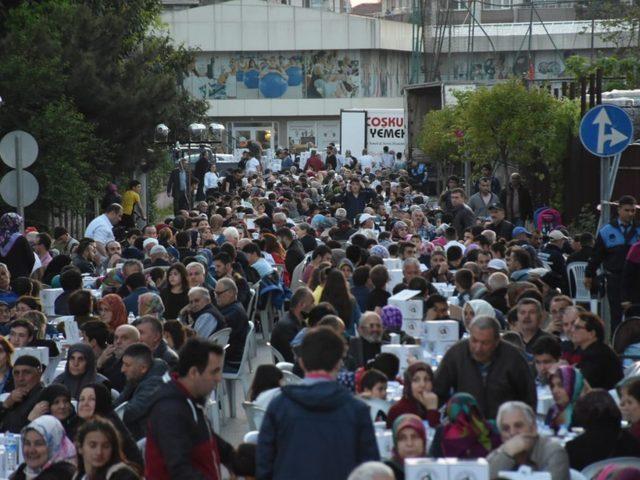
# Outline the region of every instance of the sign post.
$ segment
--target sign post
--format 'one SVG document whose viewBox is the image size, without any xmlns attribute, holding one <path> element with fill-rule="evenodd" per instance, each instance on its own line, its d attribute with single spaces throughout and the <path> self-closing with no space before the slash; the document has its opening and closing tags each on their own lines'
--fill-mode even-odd
<svg viewBox="0 0 640 480">
<path fill-rule="evenodd" d="M 633 140 L 633 124 L 628 114 L 622 109 L 613 105 L 599 105 L 587 111 L 582 120 L 580 126 L 580 139 L 583 145 L 590 153 L 601 158 L 600 204 L 601 210 L 598 230 L 604 225 L 610 221 L 610 204 L 622 153 Z M 610 317 L 610 307 L 605 296 L 602 311 L 602 317 L 605 323 L 607 334 L 609 336 L 611 326 Z"/>
<path fill-rule="evenodd" d="M 614 187 L 622 153 L 633 140 L 633 124 L 628 114 L 622 108 L 612 105 L 598 105 L 587 112 L 582 119 L 580 126 L 580 139 L 584 147 L 595 156 L 601 157 L 601 171 L 600 194 L 601 211 L 599 227 L 610 221 L 610 209 L 609 205 Z"/>
<path fill-rule="evenodd" d="M 5 202 L 12 206 L 16 207 L 17 212 L 24 220 L 24 208 L 35 201 L 39 192 L 39 187 L 36 178 L 29 172 L 24 170 L 34 163 L 38 155 L 38 145 L 33 136 L 26 132 L 17 130 L 6 134 L 0 141 L 0 157 L 7 166 L 15 169 L 7 173 L 0 182 L 0 194 Z"/>
</svg>

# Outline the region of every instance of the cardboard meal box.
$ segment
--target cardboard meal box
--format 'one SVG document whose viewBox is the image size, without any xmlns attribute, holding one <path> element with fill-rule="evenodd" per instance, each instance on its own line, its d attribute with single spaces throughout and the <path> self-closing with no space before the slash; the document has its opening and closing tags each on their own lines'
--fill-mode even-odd
<svg viewBox="0 0 640 480">
<path fill-rule="evenodd" d="M 405 480 L 449 480 L 448 472 L 449 466 L 446 459 L 416 458 L 412 458 L 404 460 L 405 472 Z"/>
<path fill-rule="evenodd" d="M 483 458 L 474 460 L 448 459 L 447 460 L 449 464 L 448 478 L 452 480 L 489 480 L 490 476 L 489 467 L 487 460 Z"/>
<path fill-rule="evenodd" d="M 381 352 L 391 353 L 398 357 L 400 361 L 400 370 L 399 374 L 403 375 L 404 371 L 408 365 L 408 357 L 413 356 L 420 360 L 423 360 L 423 348 L 419 345 L 382 345 Z"/>
<path fill-rule="evenodd" d="M 383 261 L 384 266 L 389 270 L 399 269 L 400 271 L 402 268 L 402 260 L 397 258 L 384 258 Z"/>
<path fill-rule="evenodd" d="M 403 283 L 403 271 L 400 269 L 388 269 L 389 276 L 390 280 L 387 282 L 386 289 L 389 293 L 392 293 L 394 287 L 399 284 Z"/>
<path fill-rule="evenodd" d="M 411 319 L 422 320 L 424 303 L 423 299 L 419 297 L 421 291 L 415 290 L 410 290 L 403 290 L 392 296 L 388 300 L 388 305 L 393 305 L 400 309 L 404 319 Z"/>
<path fill-rule="evenodd" d="M 387 460 L 392 458 L 393 441 L 392 430 L 383 430 L 385 431 L 376 430 L 375 433 L 380 456 L 382 460 Z"/>
</svg>

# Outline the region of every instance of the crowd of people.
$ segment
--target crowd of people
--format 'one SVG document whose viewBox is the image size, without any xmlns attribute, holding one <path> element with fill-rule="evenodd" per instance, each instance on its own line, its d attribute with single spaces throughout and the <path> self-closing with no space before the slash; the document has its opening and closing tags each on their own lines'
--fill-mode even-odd
<svg viewBox="0 0 640 480">
<path fill-rule="evenodd" d="M 616 218 L 597 232 L 571 233 L 554 219 L 534 223 L 535 206 L 520 174 L 510 174 L 505 188 L 485 165 L 468 199 L 458 177 L 451 177 L 439 198 L 426 196 L 423 172 L 418 165 L 368 156 L 344 160 L 331 146 L 324 160 L 316 154 L 301 166 L 285 151 L 277 151 L 283 170 L 270 172 L 249 151 L 239 166 L 222 177 L 204 152 L 193 168 L 183 158 L 172 173 L 166 192 L 174 199 L 175 215 L 155 224 L 147 223 L 140 201 L 140 183 L 132 180 L 122 196 L 110 185 L 101 212 L 78 239 L 59 224 L 47 232 L 24 226 L 21 216 L 8 212 L 0 217 L 0 389 L 0 431 L 20 435 L 24 460 L 10 476 L 16 479 L 222 479 L 226 472 L 244 479 L 405 479 L 405 459 L 424 458 L 486 459 L 492 480 L 526 465 L 559 480 L 600 460 L 640 456 L 640 299 L 636 299 L 639 274 L 640 224 L 635 222 L 636 200 L 628 195 L 619 199 Z M 212 426 L 206 403 L 219 397 L 223 375 L 244 375 L 254 328 L 267 340 L 282 363 L 256 366 L 246 400 L 260 413 L 256 441 L 231 446 Z M 579 261 L 585 270 L 584 284 L 597 297 L 605 288 L 611 311 L 610 330 L 588 303 L 573 299 L 580 277 L 567 275 L 568 266 Z M 460 338 L 441 353 L 429 351 L 421 335 L 427 323 L 449 320 L 456 323 Z M 411 289 L 422 306 L 421 326 L 410 335 L 402 307 L 392 295 Z M 598 478 L 640 478 L 640 468 L 613 463 Z M 381 457 L 380 432 L 391 432 L 392 446 L 389 458 Z M 26 347 L 46 347 L 48 362 L 20 351 Z M 80 343 L 68 342 L 73 321 L 80 331 Z M 227 345 L 213 342 L 228 328 Z M 54 290 L 55 303 L 42 302 Z M 51 374 L 59 357 L 64 367 Z"/>
</svg>

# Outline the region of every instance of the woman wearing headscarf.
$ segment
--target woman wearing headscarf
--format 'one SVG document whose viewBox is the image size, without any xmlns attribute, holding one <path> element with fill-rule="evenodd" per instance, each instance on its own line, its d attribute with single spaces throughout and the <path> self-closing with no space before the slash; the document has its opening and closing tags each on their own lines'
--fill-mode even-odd
<svg viewBox="0 0 640 480">
<path fill-rule="evenodd" d="M 470 300 L 466 302 L 463 309 L 464 320 L 464 326 L 467 331 L 469 330 L 469 326 L 474 317 L 479 316 L 488 316 L 496 318 L 495 310 L 486 300 Z"/>
<path fill-rule="evenodd" d="M 79 428 L 83 423 L 98 416 L 108 419 L 115 427 L 118 431 L 122 440 L 123 452 L 130 461 L 137 465 L 142 469 L 144 465 L 142 455 L 136 443 L 128 429 L 113 409 L 111 393 L 104 385 L 97 383 L 84 386 L 80 393 L 78 402 L 77 413 L 80 420 Z"/>
<path fill-rule="evenodd" d="M 23 221 L 22 217 L 16 213 L 11 212 L 3 214 L 0 218 L 0 263 L 4 263 L 8 268 L 12 279 L 20 277 L 30 277 L 35 261 L 34 253 L 28 241 L 20 232 Z"/>
<path fill-rule="evenodd" d="M 548 412 L 545 420 L 545 424 L 552 428 L 556 433 L 561 429 L 569 430 L 573 425 L 573 411 L 576 401 L 583 395 L 590 391 L 590 387 L 579 370 L 571 366 L 559 366 L 555 372 L 551 374 L 549 381 L 554 403 Z"/>
<path fill-rule="evenodd" d="M 94 351 L 89 344 L 79 343 L 73 345 L 69 348 L 64 372 L 56 377 L 52 383 L 57 383 L 65 385 L 68 389 L 72 397 L 77 400 L 83 387 L 89 384 L 96 383 L 108 383 L 107 378 L 97 372 L 96 360 Z"/>
<path fill-rule="evenodd" d="M 71 480 L 76 470 L 76 450 L 72 442 L 66 435 L 63 426 L 53 415 L 43 415 L 30 423 L 21 431 L 23 456 L 25 460 L 11 476 L 10 480 Z"/>
<path fill-rule="evenodd" d="M 405 476 L 404 469 L 404 459 L 425 457 L 427 450 L 427 436 L 425 427 L 423 422 L 417 415 L 411 414 L 405 414 L 400 416 L 394 421 L 392 429 L 393 447 L 392 456 L 391 460 L 384 462 L 394 471 L 395 480 L 404 480 Z"/>
<path fill-rule="evenodd" d="M 471 459 L 485 457 L 501 444 L 501 438 L 495 426 L 484 418 L 474 397 L 467 393 L 457 393 L 447 402 L 446 413 L 447 424 L 438 428 L 434 437 L 429 456 L 438 457 L 453 457 Z"/>
<path fill-rule="evenodd" d="M 51 384 L 41 391 L 38 401 L 27 418 L 32 421 L 43 415 L 48 414 L 53 416 L 59 420 L 63 426 L 68 437 L 72 439 L 78 424 L 79 419 L 71 402 L 71 395 L 67 387 L 61 384 Z"/>
<path fill-rule="evenodd" d="M 108 294 L 101 298 L 98 304 L 98 310 L 100 318 L 107 326 L 110 332 L 114 332 L 117 327 L 127 323 L 127 310 L 121 297 L 116 294 Z"/>
<path fill-rule="evenodd" d="M 143 294 L 138 297 L 138 308 L 139 316 L 150 315 L 158 319 L 162 321 L 165 309 L 163 302 L 161 298 L 158 294 L 152 292 L 148 292 Z"/>
<path fill-rule="evenodd" d="M 408 225 L 403 221 L 398 221 L 393 224 L 391 235 L 391 239 L 395 242 L 406 241 L 407 237 L 409 234 Z"/>
<path fill-rule="evenodd" d="M 409 413 L 414 414 L 423 420 L 427 420 L 432 428 L 440 424 L 440 414 L 437 409 L 438 407 L 438 400 L 437 396 L 433 391 L 433 372 L 430 366 L 422 362 L 415 362 L 408 367 L 404 373 L 404 385 L 402 398 L 390 408 L 387 419 L 387 427 L 391 427 L 396 418 L 401 415 Z"/>
</svg>

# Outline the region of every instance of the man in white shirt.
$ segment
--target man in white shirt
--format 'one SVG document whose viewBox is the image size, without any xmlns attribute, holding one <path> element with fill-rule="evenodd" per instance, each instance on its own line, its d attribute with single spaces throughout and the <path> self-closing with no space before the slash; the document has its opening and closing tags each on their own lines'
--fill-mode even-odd
<svg viewBox="0 0 640 480">
<path fill-rule="evenodd" d="M 210 171 L 204 175 L 204 190 L 205 196 L 209 190 L 214 190 L 218 189 L 219 176 L 216 171 L 217 168 L 215 164 L 210 165 Z"/>
<path fill-rule="evenodd" d="M 96 247 L 101 256 L 105 257 L 107 256 L 106 245 L 109 241 L 115 240 L 113 232 L 113 226 L 119 223 L 122 217 L 123 211 L 122 206 L 114 203 L 107 207 L 105 213 L 93 219 L 87 227 L 84 236 L 88 238 L 92 238 L 95 241 Z"/>
<path fill-rule="evenodd" d="M 258 159 L 254 157 L 251 157 L 247 162 L 245 171 L 247 176 L 249 176 L 257 173 L 261 171 L 261 167 L 260 163 Z"/>
<path fill-rule="evenodd" d="M 362 171 L 364 172 L 366 168 L 369 168 L 369 171 L 374 171 L 375 162 L 372 156 L 367 153 L 367 149 L 363 149 L 362 151 L 362 155 L 358 160 L 359 165 Z"/>
<path fill-rule="evenodd" d="M 389 153 L 389 149 L 388 145 L 383 147 L 383 152 L 381 156 L 381 168 L 387 168 L 391 169 L 393 167 L 394 159 L 394 155 L 391 153 Z"/>
</svg>

